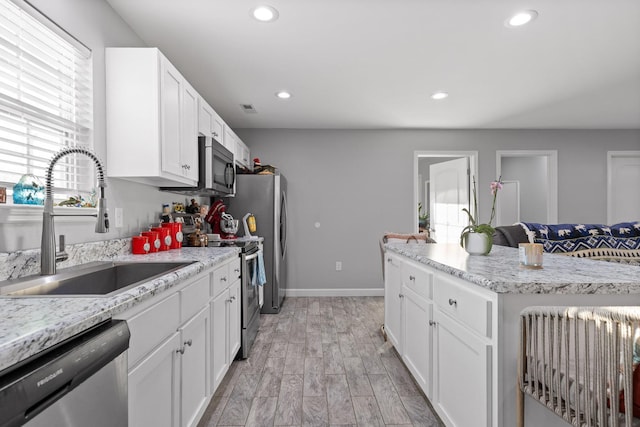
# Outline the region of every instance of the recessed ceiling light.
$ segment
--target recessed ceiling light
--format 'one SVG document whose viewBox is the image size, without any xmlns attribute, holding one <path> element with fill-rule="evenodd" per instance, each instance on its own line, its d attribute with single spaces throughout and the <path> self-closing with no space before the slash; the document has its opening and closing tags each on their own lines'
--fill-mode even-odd
<svg viewBox="0 0 640 427">
<path fill-rule="evenodd" d="M 291 98 L 291 93 L 290 93 L 287 91 L 280 91 L 276 93 L 276 96 L 280 99 L 287 99 Z"/>
<path fill-rule="evenodd" d="M 277 10 L 270 6 L 265 5 L 256 7 L 252 11 L 252 16 L 257 20 L 263 22 L 272 22 L 278 19 L 279 14 Z"/>
<path fill-rule="evenodd" d="M 518 27 L 522 26 L 534 20 L 539 14 L 534 10 L 527 10 L 523 11 L 517 13 L 509 18 L 505 23 L 506 26 L 511 28 Z"/>
<path fill-rule="evenodd" d="M 441 91 L 437 91 L 431 95 L 431 98 L 435 100 L 441 100 L 446 98 L 449 96 L 447 92 Z"/>
</svg>

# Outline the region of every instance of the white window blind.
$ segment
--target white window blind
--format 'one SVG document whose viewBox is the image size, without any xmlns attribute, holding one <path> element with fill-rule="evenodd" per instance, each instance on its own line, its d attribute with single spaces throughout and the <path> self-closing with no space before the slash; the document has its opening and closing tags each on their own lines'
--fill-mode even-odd
<svg viewBox="0 0 640 427">
<path fill-rule="evenodd" d="M 45 184 L 45 172 L 54 153 L 65 147 L 81 146 L 91 148 L 93 123 L 92 70 L 91 52 L 23 0 L 0 0 L 0 186 L 6 186 L 10 195 L 12 186 L 17 183 L 23 174 L 34 174 Z M 85 156 L 68 155 L 57 162 L 53 175 L 54 195 L 60 200 L 72 195 L 87 195 L 95 185 L 93 162 Z"/>
</svg>

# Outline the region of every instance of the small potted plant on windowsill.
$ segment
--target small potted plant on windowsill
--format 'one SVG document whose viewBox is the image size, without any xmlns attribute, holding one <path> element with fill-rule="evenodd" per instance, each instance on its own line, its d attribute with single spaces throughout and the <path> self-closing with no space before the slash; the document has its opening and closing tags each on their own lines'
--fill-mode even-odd
<svg viewBox="0 0 640 427">
<path fill-rule="evenodd" d="M 470 224 L 463 229 L 460 238 L 460 244 L 470 255 L 486 255 L 491 251 L 493 235 L 495 230 L 491 224 L 495 216 L 495 209 L 497 194 L 502 187 L 501 177 L 496 181 L 491 182 L 490 186 L 493 197 L 492 209 L 489 222 L 480 224 L 478 222 L 479 216 L 477 206 L 477 195 L 475 177 L 473 177 L 473 194 L 474 210 L 475 218 L 467 208 L 461 209 L 468 215 Z"/>
</svg>

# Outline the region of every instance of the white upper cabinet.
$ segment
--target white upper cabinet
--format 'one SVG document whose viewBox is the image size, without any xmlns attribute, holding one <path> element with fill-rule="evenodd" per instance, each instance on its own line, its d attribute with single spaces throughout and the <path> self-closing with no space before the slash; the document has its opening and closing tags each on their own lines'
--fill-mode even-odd
<svg viewBox="0 0 640 427">
<path fill-rule="evenodd" d="M 252 166 L 250 158 L 250 150 L 246 144 L 241 140 L 238 137 L 235 142 L 236 142 L 235 147 L 235 159 L 236 163 L 241 165 L 252 170 Z"/>
<path fill-rule="evenodd" d="M 224 122 L 211 106 L 201 97 L 199 97 L 199 109 L 198 130 L 201 135 L 210 136 L 219 143 L 222 143 L 223 137 Z"/>
<path fill-rule="evenodd" d="M 123 178 L 157 186 L 192 186 L 198 183 L 198 152 L 197 141 L 199 112 L 198 107 L 198 94 L 171 63 L 167 60 L 157 48 L 106 48 L 107 161 L 109 176 Z"/>
</svg>

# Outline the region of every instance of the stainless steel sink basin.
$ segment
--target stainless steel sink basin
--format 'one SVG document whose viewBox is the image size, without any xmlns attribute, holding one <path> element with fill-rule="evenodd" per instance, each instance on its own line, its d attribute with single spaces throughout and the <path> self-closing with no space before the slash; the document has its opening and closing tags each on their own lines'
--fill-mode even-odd
<svg viewBox="0 0 640 427">
<path fill-rule="evenodd" d="M 19 279 L 0 282 L 0 295 L 7 296 L 108 296 L 118 293 L 159 276 L 172 272 L 192 263 L 190 262 L 94 262 L 71 268 L 60 270 L 57 274 L 48 276 L 31 276 Z"/>
</svg>

